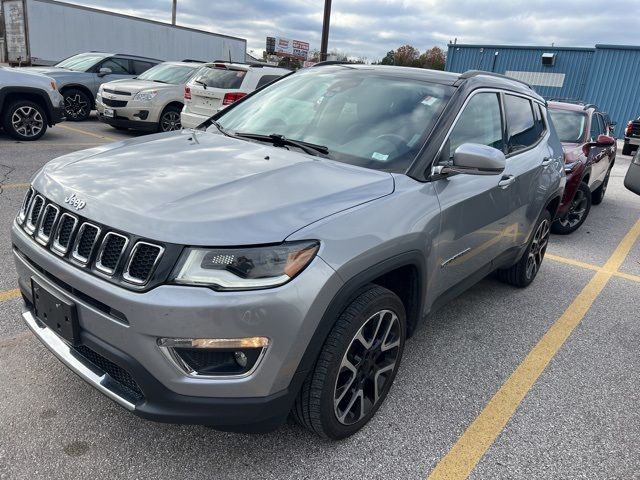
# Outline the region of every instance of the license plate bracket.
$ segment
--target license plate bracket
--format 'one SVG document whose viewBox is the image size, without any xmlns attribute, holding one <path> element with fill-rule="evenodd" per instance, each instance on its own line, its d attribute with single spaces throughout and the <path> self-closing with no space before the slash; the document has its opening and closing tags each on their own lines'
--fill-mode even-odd
<svg viewBox="0 0 640 480">
<path fill-rule="evenodd" d="M 34 311 L 36 318 L 69 343 L 73 345 L 78 345 L 80 340 L 79 335 L 79 327 L 76 308 L 74 303 L 59 297 L 52 293 L 40 284 L 37 280 L 32 278 L 31 280 L 32 288 Z"/>
<path fill-rule="evenodd" d="M 110 118 L 114 118 L 115 116 L 115 110 L 110 108 L 105 108 L 104 111 L 104 116 Z"/>
</svg>

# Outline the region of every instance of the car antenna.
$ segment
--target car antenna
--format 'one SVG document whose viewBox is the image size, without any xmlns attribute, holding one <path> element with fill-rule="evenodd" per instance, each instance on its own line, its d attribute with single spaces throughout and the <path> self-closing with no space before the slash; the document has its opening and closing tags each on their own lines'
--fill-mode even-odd
<svg viewBox="0 0 640 480">
<path fill-rule="evenodd" d="M 229 63 L 232 63 L 231 51 L 229 48 Z"/>
</svg>

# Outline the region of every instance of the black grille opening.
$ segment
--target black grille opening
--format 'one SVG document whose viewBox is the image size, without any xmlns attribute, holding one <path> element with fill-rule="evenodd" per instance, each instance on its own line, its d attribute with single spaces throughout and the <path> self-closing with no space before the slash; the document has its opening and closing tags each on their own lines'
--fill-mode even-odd
<svg viewBox="0 0 640 480">
<path fill-rule="evenodd" d="M 30 188 L 26 193 L 23 202 L 21 210 L 23 215 L 22 217 L 23 219 L 25 214 L 26 216 L 27 210 L 27 209 L 32 198 L 34 191 Z"/>
<path fill-rule="evenodd" d="M 128 274 L 132 279 L 145 282 L 151 274 L 154 266 L 161 252 L 161 248 L 160 247 L 142 243 L 136 244 L 136 246 L 128 268 Z"/>
<path fill-rule="evenodd" d="M 99 232 L 98 228 L 92 225 L 88 224 L 84 224 L 78 241 L 76 253 L 80 258 L 88 259 L 92 252 L 97 236 Z"/>
<path fill-rule="evenodd" d="M 63 215 L 59 228 L 59 233 L 58 242 L 63 248 L 68 248 L 73 231 L 76 219 L 67 215 Z"/>
<path fill-rule="evenodd" d="M 189 367 L 200 375 L 238 375 L 243 374 L 251 370 L 256 363 L 262 351 L 262 348 L 250 348 L 222 350 L 217 349 L 195 348 L 175 348 L 176 352 Z M 238 354 L 243 354 L 242 364 L 238 360 Z"/>
<path fill-rule="evenodd" d="M 111 234 L 106 238 L 100 258 L 100 262 L 102 266 L 112 271 L 116 269 L 119 260 L 126 243 L 126 238 L 119 235 Z"/>
<path fill-rule="evenodd" d="M 119 95 L 127 96 L 131 96 L 131 93 L 129 92 L 122 91 L 105 88 L 104 89 L 103 91 L 109 93 Z"/>
<path fill-rule="evenodd" d="M 30 221 L 31 225 L 35 226 L 42 209 L 44 202 L 44 201 L 41 196 L 37 196 L 34 201 L 33 207 L 31 212 Z"/>
<path fill-rule="evenodd" d="M 51 234 L 57 215 L 57 211 L 53 206 L 49 205 L 45 210 L 45 212 L 42 224 L 41 234 L 48 238 Z"/>
<path fill-rule="evenodd" d="M 88 347 L 82 345 L 73 348 L 77 354 L 95 366 L 99 370 L 109 375 L 114 381 L 118 383 L 122 390 L 126 393 L 129 398 L 137 402 L 143 399 L 144 395 L 142 391 L 131 375 L 125 370 L 101 355 Z"/>
<path fill-rule="evenodd" d="M 108 106 L 111 107 L 116 107 L 121 108 L 126 106 L 128 102 L 124 100 L 115 100 L 103 98 L 103 103 Z"/>
</svg>

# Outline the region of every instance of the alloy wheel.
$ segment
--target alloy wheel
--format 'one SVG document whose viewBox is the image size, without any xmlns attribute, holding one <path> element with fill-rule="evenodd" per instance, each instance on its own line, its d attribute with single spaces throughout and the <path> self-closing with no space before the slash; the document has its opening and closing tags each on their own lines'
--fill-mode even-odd
<svg viewBox="0 0 640 480">
<path fill-rule="evenodd" d="M 401 328 L 397 314 L 390 310 L 381 310 L 370 317 L 352 339 L 344 355 L 338 371 L 334 391 L 334 412 L 338 421 L 345 425 L 351 425 L 363 419 L 377 404 L 393 376 L 398 360 L 401 343 Z"/>
<path fill-rule="evenodd" d="M 161 121 L 160 126 L 161 124 L 161 130 L 164 132 L 179 130 L 181 129 L 180 112 L 170 111 L 162 115 Z"/>
<path fill-rule="evenodd" d="M 544 219 L 538 227 L 534 235 L 529 251 L 526 267 L 526 272 L 527 278 L 532 278 L 539 270 L 545 254 L 550 234 L 550 225 L 548 220 Z"/>
<path fill-rule="evenodd" d="M 68 115 L 73 118 L 82 118 L 87 114 L 88 104 L 82 97 L 78 92 L 74 95 L 70 95 L 65 97 L 65 110 Z"/>
<path fill-rule="evenodd" d="M 567 214 L 557 220 L 563 227 L 569 228 L 573 228 L 581 222 L 587 211 L 588 203 L 588 199 L 583 191 L 577 190 Z"/>
<path fill-rule="evenodd" d="M 44 120 L 40 112 L 35 108 L 28 106 L 24 106 L 16 109 L 12 114 L 11 121 L 12 126 L 16 132 L 25 137 L 35 137 L 41 132 L 44 127 Z"/>
</svg>

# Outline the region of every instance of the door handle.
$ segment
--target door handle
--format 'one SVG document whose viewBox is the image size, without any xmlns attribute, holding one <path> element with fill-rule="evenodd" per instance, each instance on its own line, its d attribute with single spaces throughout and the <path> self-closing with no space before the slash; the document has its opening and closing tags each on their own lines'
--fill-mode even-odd
<svg viewBox="0 0 640 480">
<path fill-rule="evenodd" d="M 544 166 L 548 166 L 554 159 L 553 157 L 544 157 L 541 165 Z"/>
<path fill-rule="evenodd" d="M 505 189 L 515 182 L 515 176 L 511 175 L 504 175 L 499 182 L 498 185 L 500 188 Z"/>
</svg>

